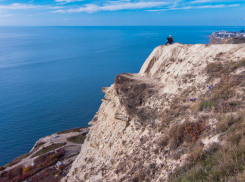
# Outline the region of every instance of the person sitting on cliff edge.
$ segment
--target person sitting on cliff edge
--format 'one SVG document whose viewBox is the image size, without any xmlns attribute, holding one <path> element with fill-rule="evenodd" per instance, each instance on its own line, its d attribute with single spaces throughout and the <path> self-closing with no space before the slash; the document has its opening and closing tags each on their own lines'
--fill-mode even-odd
<svg viewBox="0 0 245 182">
<path fill-rule="evenodd" d="M 172 44 L 174 41 L 171 35 L 169 35 L 169 37 L 167 39 L 167 43 L 164 45 Z"/>
</svg>

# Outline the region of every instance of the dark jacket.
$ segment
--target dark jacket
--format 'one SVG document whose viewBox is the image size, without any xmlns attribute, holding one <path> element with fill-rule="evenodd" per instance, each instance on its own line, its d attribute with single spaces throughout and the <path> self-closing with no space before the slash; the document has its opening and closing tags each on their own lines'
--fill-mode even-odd
<svg viewBox="0 0 245 182">
<path fill-rule="evenodd" d="M 174 42 L 173 38 L 168 37 L 167 40 L 167 45 L 168 43 L 171 44 Z"/>
</svg>

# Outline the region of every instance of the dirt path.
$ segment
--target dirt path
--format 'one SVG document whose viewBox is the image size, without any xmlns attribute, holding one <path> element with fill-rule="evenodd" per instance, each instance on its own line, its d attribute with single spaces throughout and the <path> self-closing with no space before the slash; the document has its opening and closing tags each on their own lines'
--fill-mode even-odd
<svg viewBox="0 0 245 182">
<path fill-rule="evenodd" d="M 82 134 L 79 132 L 71 132 L 69 133 L 59 134 L 58 137 L 53 137 L 58 134 L 56 134 L 56 133 L 42 138 L 38 140 L 32 150 L 35 150 L 35 152 L 31 155 L 23 159 L 18 163 L 12 166 L 6 168 L 4 171 L 7 171 L 12 169 L 20 165 L 27 166 L 31 165 L 36 158 L 40 156 L 29 158 L 44 147 L 47 147 L 53 144 L 65 143 L 67 144 L 55 150 L 59 149 L 64 148 L 66 152 L 65 157 L 67 157 L 80 152 L 82 144 L 78 144 L 67 141 L 68 138 Z M 35 146 L 39 144 L 41 143 L 45 143 L 36 149 Z M 54 151 L 52 150 L 48 152 L 45 153 L 49 153 Z"/>
</svg>

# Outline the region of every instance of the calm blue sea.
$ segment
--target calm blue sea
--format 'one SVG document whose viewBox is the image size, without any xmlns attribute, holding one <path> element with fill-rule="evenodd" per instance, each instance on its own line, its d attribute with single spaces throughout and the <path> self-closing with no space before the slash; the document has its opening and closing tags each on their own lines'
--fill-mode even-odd
<svg viewBox="0 0 245 182">
<path fill-rule="evenodd" d="M 208 43 L 207 36 L 215 31 L 224 30 L 238 31 L 245 27 L 0 27 L 0 166 L 4 165 L 20 155 L 29 152 L 38 139 L 45 136 L 59 131 L 77 127 L 85 127 L 92 118 L 100 106 L 103 95 L 100 88 L 110 86 L 114 81 L 116 75 L 123 72 L 132 73 L 138 73 L 145 60 L 154 48 L 159 45 L 165 44 L 167 36 L 171 34 L 176 42 L 187 44 Z"/>
</svg>

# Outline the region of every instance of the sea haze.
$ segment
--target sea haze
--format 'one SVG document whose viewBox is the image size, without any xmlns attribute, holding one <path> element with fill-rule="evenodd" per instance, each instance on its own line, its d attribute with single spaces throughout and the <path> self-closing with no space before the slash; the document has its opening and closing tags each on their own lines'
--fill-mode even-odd
<svg viewBox="0 0 245 182">
<path fill-rule="evenodd" d="M 237 31 L 245 27 L 0 27 L 0 146 L 0 166 L 4 165 L 20 155 L 29 152 L 38 139 L 47 135 L 63 130 L 76 127 L 85 127 L 97 111 L 103 98 L 102 87 L 108 87 L 113 83 L 116 75 L 123 72 L 130 73 L 137 73 L 146 59 L 154 48 L 159 45 L 165 44 L 167 36 L 171 34 L 176 42 L 187 44 L 191 44 L 200 43 L 204 44 L 208 43 L 207 36 L 214 31 L 225 30 L 232 30 Z"/>
</svg>

